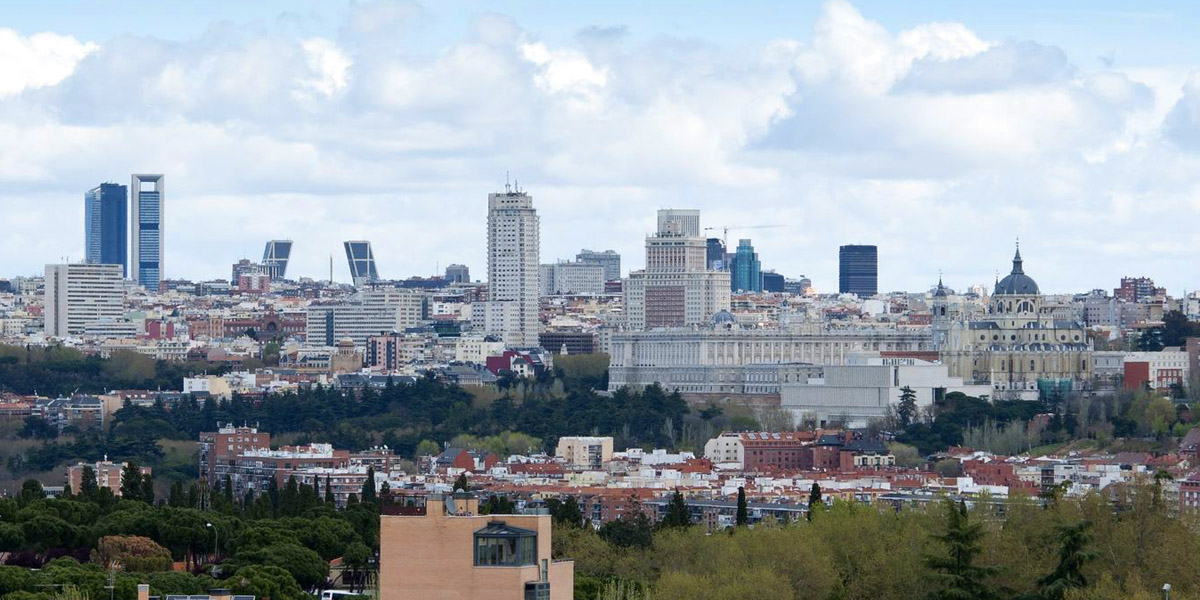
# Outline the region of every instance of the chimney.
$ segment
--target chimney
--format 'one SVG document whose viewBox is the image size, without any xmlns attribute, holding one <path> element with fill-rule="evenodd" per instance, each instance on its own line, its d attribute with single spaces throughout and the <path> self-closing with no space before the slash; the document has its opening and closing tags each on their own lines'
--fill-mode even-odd
<svg viewBox="0 0 1200 600">
<path fill-rule="evenodd" d="M 148 584 L 137 584 L 137 600 L 149 600 L 150 596 L 150 588 Z"/>
</svg>

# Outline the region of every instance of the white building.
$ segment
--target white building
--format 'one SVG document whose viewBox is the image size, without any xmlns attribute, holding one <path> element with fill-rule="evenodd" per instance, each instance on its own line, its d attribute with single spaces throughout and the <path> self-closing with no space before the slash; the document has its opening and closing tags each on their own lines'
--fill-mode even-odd
<svg viewBox="0 0 1200 600">
<path fill-rule="evenodd" d="M 558 459 L 562 459 L 568 467 L 598 469 L 613 458 L 613 445 L 614 441 L 612 437 L 574 436 L 567 436 L 559 439 L 555 455 Z"/>
<path fill-rule="evenodd" d="M 739 469 L 744 468 L 744 446 L 741 440 L 742 433 L 726 432 L 707 441 L 704 450 L 704 457 L 717 465 L 726 464 L 736 464 Z"/>
<path fill-rule="evenodd" d="M 988 395 L 992 391 L 990 386 L 965 384 L 962 378 L 949 376 L 947 365 L 917 361 L 912 364 L 885 364 L 879 359 L 863 361 L 856 357 L 855 364 L 825 366 L 820 376 L 782 383 L 780 389 L 780 406 L 793 413 L 796 422 L 811 420 L 823 427 L 836 421 L 847 427 L 865 427 L 870 420 L 884 417 L 888 407 L 899 403 L 904 388 L 910 388 L 914 393 L 919 410 L 931 405 L 936 398 L 951 392 L 961 392 L 970 396 Z"/>
<path fill-rule="evenodd" d="M 89 327 L 94 327 L 101 323 L 120 323 L 124 318 L 123 293 L 121 265 L 89 264 L 52 264 L 45 267 L 45 309 L 44 313 L 45 333 L 49 337 L 83 336 Z M 129 328 L 119 328 L 123 332 Z"/>
<path fill-rule="evenodd" d="M 499 335 L 509 347 L 533 347 L 538 345 L 539 321 L 539 275 L 540 231 L 539 218 L 533 206 L 532 197 L 521 191 L 488 194 L 488 280 L 489 305 L 510 304 L 512 309 L 490 308 L 482 309 L 482 319 L 477 321 L 473 311 L 473 320 L 482 325 L 485 333 Z"/>
<path fill-rule="evenodd" d="M 1158 390 L 1169 389 L 1172 384 L 1187 385 L 1190 380 L 1190 366 L 1188 353 L 1178 347 L 1169 347 L 1157 352 L 1127 352 L 1123 358 L 1123 370 L 1131 374 L 1135 373 L 1137 369 L 1126 366 L 1141 362 L 1147 382 L 1151 389 Z"/>
<path fill-rule="evenodd" d="M 698 210 L 668 210 L 658 212 L 658 232 L 646 238 L 646 269 L 632 272 L 623 284 L 625 320 L 629 329 L 638 330 L 661 327 L 679 327 L 706 324 L 713 315 L 730 307 L 730 273 L 707 270 L 707 243 L 700 231 Z"/>
<path fill-rule="evenodd" d="M 364 347 L 371 336 L 393 332 L 402 332 L 405 328 L 419 326 L 424 320 L 425 297 L 420 291 L 387 287 L 371 289 L 356 293 L 345 301 L 310 305 L 307 309 L 307 321 L 306 330 L 308 344 L 316 346 L 334 346 L 338 340 L 348 337 L 354 341 L 356 346 Z"/>
<path fill-rule="evenodd" d="M 502 354 L 505 348 L 504 343 L 495 339 L 477 335 L 465 335 L 455 340 L 455 361 L 479 364 L 485 364 L 487 357 Z"/>
<path fill-rule="evenodd" d="M 613 332 L 611 341 L 610 391 L 626 386 L 639 388 L 655 383 L 690 397 L 765 394 L 779 394 L 780 384 L 807 378 L 824 365 L 847 365 L 852 357 L 865 353 L 925 351 L 930 347 L 929 332 L 879 328 L 843 329 L 820 328 L 742 329 L 730 313 L 722 312 L 713 318 L 711 326 Z"/>
<path fill-rule="evenodd" d="M 585 294 L 598 295 L 603 294 L 605 281 L 605 267 L 600 265 L 594 265 L 575 262 L 560 262 L 558 263 L 541 265 L 540 282 L 542 296 L 574 294 Z"/>
</svg>

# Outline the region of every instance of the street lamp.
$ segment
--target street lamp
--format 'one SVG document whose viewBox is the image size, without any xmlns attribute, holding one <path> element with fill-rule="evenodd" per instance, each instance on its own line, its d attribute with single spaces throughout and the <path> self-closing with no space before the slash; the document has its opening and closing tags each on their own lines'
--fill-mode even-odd
<svg viewBox="0 0 1200 600">
<path fill-rule="evenodd" d="M 1170 583 L 1164 583 L 1162 589 L 1164 597 L 1164 600 L 1170 600 L 1170 594 L 1172 587 Z"/>
<path fill-rule="evenodd" d="M 214 555 L 219 556 L 219 531 L 215 525 L 210 522 L 206 522 L 206 527 L 211 528 L 214 532 Z"/>
</svg>

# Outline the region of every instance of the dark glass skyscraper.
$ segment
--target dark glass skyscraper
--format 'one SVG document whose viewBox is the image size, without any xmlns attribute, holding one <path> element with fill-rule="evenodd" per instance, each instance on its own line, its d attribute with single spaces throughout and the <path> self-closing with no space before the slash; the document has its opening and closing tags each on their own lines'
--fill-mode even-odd
<svg viewBox="0 0 1200 600">
<path fill-rule="evenodd" d="M 731 275 L 731 287 L 733 291 L 754 292 L 763 292 L 762 284 L 761 263 L 749 239 L 741 239 L 732 259 L 730 267 Z"/>
<path fill-rule="evenodd" d="M 269 277 L 273 280 L 280 280 L 286 278 L 286 272 L 293 242 L 290 240 L 273 240 L 266 243 L 264 251 L 262 263 L 265 270 Z"/>
<path fill-rule="evenodd" d="M 839 293 L 851 293 L 861 297 L 869 297 L 878 294 L 878 263 L 877 247 L 873 245 L 846 245 L 839 248 Z"/>
<path fill-rule="evenodd" d="M 370 242 L 362 240 L 344 241 L 345 251 L 352 278 L 352 282 L 355 287 L 360 287 L 378 280 L 379 278 Z"/>
<path fill-rule="evenodd" d="M 726 251 L 725 246 L 720 238 L 707 238 L 706 243 L 706 265 L 708 270 L 728 270 L 729 265 L 726 264 Z"/>
<path fill-rule="evenodd" d="M 112 183 L 104 183 L 85 193 L 85 262 L 92 264 L 119 264 L 122 268 L 122 277 L 128 277 L 127 238 L 128 212 L 127 187 Z"/>
</svg>

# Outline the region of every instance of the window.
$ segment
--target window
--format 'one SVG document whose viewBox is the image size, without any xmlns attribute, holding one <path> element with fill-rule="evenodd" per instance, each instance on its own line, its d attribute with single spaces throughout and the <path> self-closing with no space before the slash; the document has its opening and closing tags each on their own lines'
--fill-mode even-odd
<svg viewBox="0 0 1200 600">
<path fill-rule="evenodd" d="M 504 521 L 493 521 L 483 528 L 475 532 L 474 566 L 525 566 L 537 564 L 537 535 L 535 531 L 506 525 Z"/>
</svg>

